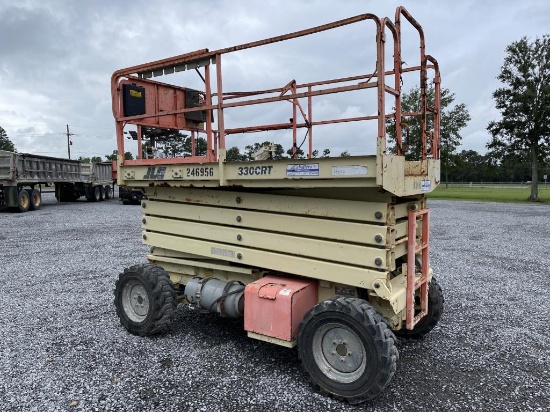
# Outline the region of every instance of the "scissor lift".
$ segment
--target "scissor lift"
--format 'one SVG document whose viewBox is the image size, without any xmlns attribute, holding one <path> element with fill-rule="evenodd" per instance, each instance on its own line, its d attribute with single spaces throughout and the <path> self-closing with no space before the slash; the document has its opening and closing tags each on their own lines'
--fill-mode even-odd
<svg viewBox="0 0 550 412">
<path fill-rule="evenodd" d="M 122 323 L 132 334 L 147 335 L 167 330 L 178 302 L 185 302 L 225 316 L 244 317 L 244 326 L 250 337 L 289 347 L 298 346 L 298 354 L 313 383 L 328 393 L 356 404 L 376 396 L 391 381 L 398 357 L 394 335 L 418 338 L 435 327 L 443 310 L 443 296 L 429 266 L 429 214 L 424 196 L 439 184 L 440 164 L 439 156 L 440 80 L 437 61 L 425 52 L 423 29 L 403 7 L 397 8 L 394 21 L 365 14 L 305 30 L 214 51 L 206 49 L 116 71 L 112 77 L 112 97 L 118 144 L 118 184 L 142 189 L 148 198 L 142 201 L 142 241 L 152 247 L 146 264 L 132 266 L 119 275 L 115 292 L 115 304 Z M 260 91 L 224 92 L 221 60 L 225 55 L 363 22 L 373 25 L 376 41 L 374 73 L 301 84 L 293 80 L 280 87 Z M 377 123 L 376 153 L 369 156 L 313 158 L 313 130 L 329 123 Z M 285 159 L 271 160 L 269 147 L 263 160 L 226 161 L 226 137 L 245 132 L 292 130 L 292 157 Z M 369 89 L 375 96 L 377 115 L 348 118 L 313 120 L 313 100 L 319 96 Z M 252 106 L 264 106 L 283 101 L 292 103 L 291 122 L 225 128 L 225 113 Z M 193 150 L 188 157 L 150 157 L 154 146 L 143 131 L 152 129 L 185 131 L 191 136 Z M 421 92 L 420 112 L 403 113 L 401 109 L 402 74 L 406 72 L 418 72 Z M 401 52 L 401 25 L 406 21 L 417 30 L 420 42 L 418 65 L 403 67 Z M 406 161 L 403 117 L 421 117 L 421 158 Z M 184 71 L 196 71 L 204 81 L 204 90 L 197 91 L 151 79 Z M 131 124 L 135 129 L 129 134 L 137 141 L 138 159 L 125 161 L 125 133 Z M 386 121 L 393 120 L 396 134 L 395 153 L 387 151 Z M 305 158 L 298 158 L 297 131 L 307 130 L 308 146 Z M 199 135 L 207 141 L 206 153 L 199 156 L 193 151 Z M 386 41 L 393 50 L 393 66 L 385 68 Z M 435 101 L 429 106 L 427 97 L 428 81 L 433 81 Z M 386 98 L 395 108 L 387 114 Z"/>
</svg>

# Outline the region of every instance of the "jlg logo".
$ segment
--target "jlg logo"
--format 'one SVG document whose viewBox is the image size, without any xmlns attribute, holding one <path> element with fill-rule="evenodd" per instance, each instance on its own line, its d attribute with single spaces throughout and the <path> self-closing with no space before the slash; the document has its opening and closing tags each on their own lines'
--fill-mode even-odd
<svg viewBox="0 0 550 412">
<path fill-rule="evenodd" d="M 143 178 L 144 179 L 163 179 L 165 174 L 166 168 L 165 166 L 161 166 L 156 168 L 153 166 L 149 166 L 146 173 Z"/>
</svg>

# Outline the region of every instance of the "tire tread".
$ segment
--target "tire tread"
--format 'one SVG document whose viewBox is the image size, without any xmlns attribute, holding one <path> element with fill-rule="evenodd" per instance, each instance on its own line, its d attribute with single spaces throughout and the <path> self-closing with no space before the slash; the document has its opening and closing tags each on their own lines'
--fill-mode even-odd
<svg viewBox="0 0 550 412">
<path fill-rule="evenodd" d="M 173 285 L 167 272 L 155 264 L 149 263 L 135 265 L 125 269 L 120 275 L 115 285 L 115 305 L 117 314 L 122 324 L 132 333 L 141 336 L 145 336 L 163 333 L 168 330 L 174 318 L 177 305 L 176 300 L 176 293 Z M 134 328 L 124 322 L 125 317 L 121 304 L 117 304 L 118 290 L 123 287 L 123 284 L 128 273 L 136 273 L 142 275 L 153 295 L 152 304 L 155 306 L 152 308 L 153 314 L 152 318 L 144 327 Z"/>
<path fill-rule="evenodd" d="M 308 374 L 310 383 L 320 391 L 337 399 L 347 401 L 351 404 L 357 404 L 372 399 L 382 392 L 392 379 L 397 367 L 398 353 L 395 336 L 377 311 L 364 300 L 357 298 L 337 297 L 320 303 L 307 313 L 299 327 L 298 338 L 299 347 L 305 327 L 315 316 L 325 312 L 334 311 L 346 314 L 361 324 L 373 339 L 379 351 L 378 368 L 374 382 L 362 394 L 355 396 L 343 396 L 330 392 L 314 381 L 311 373 L 306 369 L 306 363 L 302 351 L 298 350 L 298 356 L 302 364 L 304 371 Z"/>
</svg>

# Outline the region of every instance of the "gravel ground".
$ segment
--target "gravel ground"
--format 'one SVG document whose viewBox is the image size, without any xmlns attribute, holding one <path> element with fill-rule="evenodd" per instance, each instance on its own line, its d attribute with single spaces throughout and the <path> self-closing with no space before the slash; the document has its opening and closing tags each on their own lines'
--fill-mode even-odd
<svg viewBox="0 0 550 412">
<path fill-rule="evenodd" d="M 440 325 L 422 341 L 399 341 L 400 360 L 395 377 L 382 395 L 372 402 L 354 407 L 312 391 L 300 367 L 295 351 L 246 338 L 241 321 L 224 319 L 212 314 L 201 314 L 181 304 L 171 331 L 162 337 L 142 338 L 128 334 L 119 323 L 113 304 L 114 281 L 123 268 L 144 261 L 147 248 L 140 243 L 139 206 L 124 206 L 116 199 L 99 203 L 57 204 L 51 194 L 45 194 L 43 209 L 19 215 L 0 211 L 1 268 L 0 343 L 0 409 L 7 411 L 310 411 L 328 410 L 415 411 L 548 411 L 550 403 L 550 330 L 548 326 L 550 294 L 550 206 L 465 202 L 432 201 L 432 264 L 446 297 L 446 309 Z"/>
</svg>

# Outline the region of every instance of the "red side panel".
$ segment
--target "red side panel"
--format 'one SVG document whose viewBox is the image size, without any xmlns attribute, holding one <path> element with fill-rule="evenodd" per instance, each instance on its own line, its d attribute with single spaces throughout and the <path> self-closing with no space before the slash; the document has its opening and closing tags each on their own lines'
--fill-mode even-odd
<svg viewBox="0 0 550 412">
<path fill-rule="evenodd" d="M 316 280 L 286 278 L 269 275 L 249 284 L 245 287 L 245 303 L 244 326 L 245 330 L 251 332 L 287 341 L 291 341 L 296 338 L 299 325 L 305 315 L 318 301 L 318 286 Z"/>
</svg>

